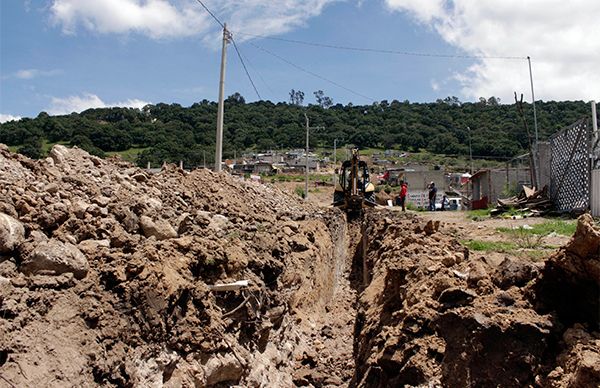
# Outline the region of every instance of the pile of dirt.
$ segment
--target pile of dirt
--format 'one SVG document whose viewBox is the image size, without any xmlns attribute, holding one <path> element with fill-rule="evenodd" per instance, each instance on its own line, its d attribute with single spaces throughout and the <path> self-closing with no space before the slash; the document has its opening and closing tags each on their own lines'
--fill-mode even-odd
<svg viewBox="0 0 600 388">
<path fill-rule="evenodd" d="M 600 233 L 590 217 L 583 217 L 571 242 L 545 263 L 530 263 L 507 258 L 498 266 L 464 248 L 440 222 L 425 222 L 413 214 L 401 214 L 385 209 L 370 209 L 363 219 L 348 220 L 339 210 L 314 206 L 273 187 L 203 170 L 187 172 L 170 165 L 155 175 L 117 159 L 100 159 L 80 150 L 55 145 L 46 161 L 33 161 L 0 146 L 0 386 L 95 386 L 171 387 L 240 386 L 256 387 L 303 386 L 323 387 L 346 386 L 373 387 L 404 386 L 596 386 L 600 381 L 600 335 L 598 331 L 598 302 Z"/>
<path fill-rule="evenodd" d="M 323 316 L 341 276 L 338 237 L 345 234 L 345 222 L 340 212 L 316 208 L 276 189 L 204 170 L 189 173 L 169 165 L 155 176 L 116 159 L 102 160 L 77 149 L 55 146 L 46 160 L 33 161 L 0 147 L 0 369 L 3 383 L 13 386 L 201 386 L 238 383 L 247 386 L 288 386 L 314 353 L 312 336 L 305 329 L 313 316 Z M 210 285 L 249 280 L 250 286 L 239 291 L 212 292 Z M 350 343 L 347 357 L 353 357 Z"/>
<path fill-rule="evenodd" d="M 472 254 L 435 222 L 426 223 L 409 214 L 403 219 L 395 219 L 375 212 L 368 215 L 366 235 L 369 240 L 364 266 L 369 276 L 360 276 L 364 289 L 360 295 L 355 336 L 356 368 L 353 385 L 360 387 L 373 387 L 437 385 L 456 387 L 463 386 L 596 386 L 600 381 L 600 335 L 598 331 L 598 302 L 600 233 L 589 216 L 580 219 L 577 232 L 569 244 L 544 264 L 530 263 L 507 258 L 496 268 L 483 257 Z"/>
</svg>

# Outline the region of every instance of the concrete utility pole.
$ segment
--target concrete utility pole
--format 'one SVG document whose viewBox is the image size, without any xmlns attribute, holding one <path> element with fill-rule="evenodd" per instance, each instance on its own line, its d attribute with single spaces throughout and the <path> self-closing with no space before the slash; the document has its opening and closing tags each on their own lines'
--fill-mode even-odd
<svg viewBox="0 0 600 388">
<path fill-rule="evenodd" d="M 224 23 L 223 32 L 222 51 L 220 72 L 219 95 L 218 107 L 217 126 L 216 143 L 215 166 L 215 172 L 220 172 L 222 169 L 222 152 L 223 130 L 224 102 L 224 85 L 226 65 L 226 50 L 231 36 Z"/>
<path fill-rule="evenodd" d="M 593 135 L 592 137 L 593 141 L 592 145 L 596 147 L 596 143 L 599 141 L 600 137 L 600 133 L 598 131 L 597 117 L 596 108 L 596 101 L 591 101 L 592 117 L 592 126 L 593 132 L 592 130 Z"/>
<path fill-rule="evenodd" d="M 305 155 L 306 159 L 305 174 L 305 189 L 304 191 L 305 195 L 304 199 L 308 201 L 308 185 L 309 177 L 308 179 L 309 167 L 309 155 L 308 157 L 309 149 L 309 121 L 308 116 L 304 113 L 306 124 L 306 144 Z"/>
<path fill-rule="evenodd" d="M 334 170 L 333 181 L 334 189 L 335 189 L 337 177 L 337 173 L 336 175 L 335 170 L 337 167 L 336 156 L 337 148 L 337 144 L 338 138 L 334 139 L 334 156 Z"/>
<path fill-rule="evenodd" d="M 469 145 L 470 163 L 470 173 L 472 176 L 473 172 L 473 163 L 472 154 L 471 135 L 471 131 L 469 126 L 467 126 L 468 131 L 469 135 Z"/>
<path fill-rule="evenodd" d="M 538 129 L 536 109 L 535 102 L 534 90 L 532 72 L 531 64 L 531 60 L 529 56 L 527 56 L 528 63 L 529 69 L 530 81 L 532 98 L 532 102 L 534 118 L 535 143 L 533 151 L 534 155 L 533 156 L 535 173 L 535 177 L 536 185 L 538 185 L 540 181 L 539 172 L 539 168 L 537 168 L 538 160 L 538 143 L 539 139 L 538 134 Z"/>
<path fill-rule="evenodd" d="M 311 129 L 322 129 L 325 127 L 313 127 L 311 128 L 309 125 L 309 121 L 308 117 L 305 112 L 304 117 L 305 115 L 306 129 L 306 144 L 305 157 L 306 157 L 305 164 L 305 195 L 304 199 L 308 201 L 308 192 L 309 172 L 309 130 Z"/>
</svg>

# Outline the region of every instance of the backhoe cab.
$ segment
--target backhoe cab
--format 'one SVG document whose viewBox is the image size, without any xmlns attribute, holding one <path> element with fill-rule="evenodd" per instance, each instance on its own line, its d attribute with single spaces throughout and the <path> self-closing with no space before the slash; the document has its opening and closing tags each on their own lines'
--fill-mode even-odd
<svg viewBox="0 0 600 388">
<path fill-rule="evenodd" d="M 352 149 L 352 159 L 344 161 L 339 172 L 334 194 L 334 201 L 333 205 L 349 212 L 359 212 L 365 207 L 372 207 L 376 206 L 375 199 L 375 186 L 370 182 L 369 175 L 369 170 L 365 161 L 360 160 L 358 149 Z"/>
</svg>

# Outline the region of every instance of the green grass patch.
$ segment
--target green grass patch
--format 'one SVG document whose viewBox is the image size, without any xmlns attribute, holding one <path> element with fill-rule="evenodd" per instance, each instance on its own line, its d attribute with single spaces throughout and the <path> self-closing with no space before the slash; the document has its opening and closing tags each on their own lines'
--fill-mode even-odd
<svg viewBox="0 0 600 388">
<path fill-rule="evenodd" d="M 130 148 L 130 149 L 122 151 L 105 152 L 107 156 L 120 155 L 123 160 L 133 163 L 135 163 L 138 155 L 139 154 L 149 148 Z"/>
<path fill-rule="evenodd" d="M 549 220 L 542 223 L 531 225 L 531 229 L 526 229 L 522 227 L 516 228 L 509 228 L 503 227 L 497 228 L 497 231 L 514 236 L 520 236 L 524 234 L 546 236 L 553 233 L 565 236 L 571 236 L 575 233 L 576 227 L 576 221 L 554 220 Z"/>
<path fill-rule="evenodd" d="M 470 240 L 465 240 L 467 241 L 463 241 L 463 244 L 473 251 L 484 251 L 505 252 L 509 252 L 513 251 L 518 248 L 515 243 L 499 241 Z"/>
<path fill-rule="evenodd" d="M 480 221 L 486 219 L 490 217 L 490 211 L 491 209 L 487 208 L 489 209 L 484 209 L 470 210 L 466 212 L 466 217 L 471 220 L 478 221 Z"/>
</svg>

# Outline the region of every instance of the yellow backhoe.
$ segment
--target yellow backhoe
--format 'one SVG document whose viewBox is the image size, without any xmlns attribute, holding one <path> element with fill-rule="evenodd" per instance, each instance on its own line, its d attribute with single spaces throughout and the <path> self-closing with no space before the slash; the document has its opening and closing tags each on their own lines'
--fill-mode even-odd
<svg viewBox="0 0 600 388">
<path fill-rule="evenodd" d="M 341 167 L 335 187 L 333 205 L 342 209 L 349 213 L 354 213 L 361 212 L 363 208 L 376 206 L 375 199 L 375 185 L 369 181 L 369 170 L 365 161 L 360 160 L 358 149 L 353 149 L 351 159 L 343 162 Z"/>
</svg>

